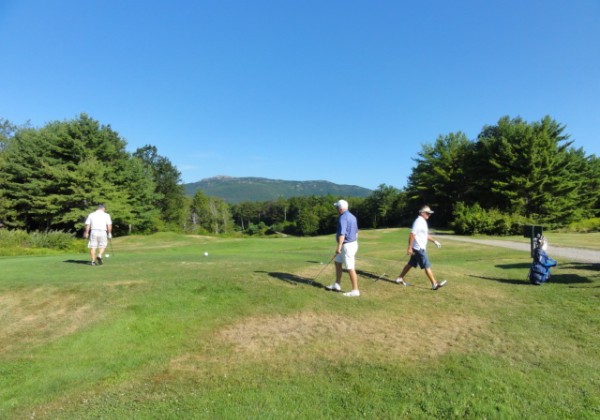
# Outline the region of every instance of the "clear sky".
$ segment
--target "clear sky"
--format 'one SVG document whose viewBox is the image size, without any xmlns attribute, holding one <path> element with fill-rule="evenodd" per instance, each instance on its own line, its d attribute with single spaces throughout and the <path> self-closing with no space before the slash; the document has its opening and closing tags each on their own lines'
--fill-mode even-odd
<svg viewBox="0 0 600 420">
<path fill-rule="evenodd" d="M 531 123 L 548 115 L 564 125 L 575 146 L 599 157 L 600 153 L 600 0 L 420 0 L 416 1 L 294 0 L 143 0 L 0 0 L 0 116 L 20 126 L 28 121 L 36 128 L 52 121 L 70 120 L 84 113 L 117 131 L 127 141 L 129 152 L 151 143 L 181 171 L 184 183 L 218 175 L 253 176 L 291 180 L 324 180 L 376 189 L 381 184 L 404 188 L 418 152 L 441 136 L 461 131 L 474 140 L 484 126 L 496 124 L 502 116 L 521 117 Z"/>
</svg>

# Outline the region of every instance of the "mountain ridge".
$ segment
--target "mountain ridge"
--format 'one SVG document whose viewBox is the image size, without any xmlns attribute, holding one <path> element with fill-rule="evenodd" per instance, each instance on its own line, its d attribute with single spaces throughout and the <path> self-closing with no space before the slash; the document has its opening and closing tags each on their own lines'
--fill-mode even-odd
<svg viewBox="0 0 600 420">
<path fill-rule="evenodd" d="M 225 175 L 219 175 L 191 183 L 183 184 L 186 195 L 192 196 L 200 189 L 205 195 L 218 197 L 231 204 L 235 204 L 246 201 L 257 202 L 275 200 L 279 198 L 289 198 L 299 196 L 312 196 L 333 195 L 343 197 L 366 197 L 371 194 L 372 190 L 355 185 L 339 184 L 324 180 L 312 180 L 304 181 L 275 179 L 259 177 L 233 177 Z"/>
</svg>

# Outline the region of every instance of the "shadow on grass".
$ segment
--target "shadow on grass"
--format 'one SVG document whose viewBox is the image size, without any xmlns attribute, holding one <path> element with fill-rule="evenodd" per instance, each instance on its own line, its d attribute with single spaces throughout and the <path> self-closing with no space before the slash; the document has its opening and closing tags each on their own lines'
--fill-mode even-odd
<svg viewBox="0 0 600 420">
<path fill-rule="evenodd" d="M 571 262 L 573 263 L 569 263 L 562 265 L 559 266 L 566 269 L 577 269 L 593 271 L 600 271 L 600 263 L 589 263 Z"/>
<path fill-rule="evenodd" d="M 550 278 L 549 283 L 561 284 L 589 284 L 593 281 L 586 277 L 581 276 L 574 274 L 552 274 Z M 528 286 L 533 285 L 526 279 L 527 271 L 523 280 L 500 278 L 489 277 L 470 275 L 468 276 L 471 277 L 486 280 L 494 281 L 507 284 Z"/>
<path fill-rule="evenodd" d="M 575 274 L 560 274 L 560 269 L 582 270 L 593 271 L 600 271 L 600 264 L 592 263 L 587 263 L 571 262 L 569 263 L 561 264 L 557 267 L 553 269 L 549 282 L 559 284 L 564 284 L 568 285 L 573 284 L 589 284 L 593 283 L 589 276 L 582 276 Z M 470 275 L 472 277 L 495 281 L 503 283 L 519 285 L 528 285 L 532 284 L 527 279 L 527 274 L 531 266 L 529 262 L 525 263 L 501 264 L 497 264 L 496 267 L 504 269 L 517 269 L 521 270 L 525 273 L 523 281 L 519 280 L 500 278 L 494 278 Z"/>
<path fill-rule="evenodd" d="M 395 281 L 387 277 L 389 275 L 388 274 L 384 272 L 379 274 L 361 270 L 356 270 L 356 272 L 359 277 L 359 279 L 365 278 L 373 280 L 376 282 L 379 281 L 387 282 L 395 284 Z"/>
<path fill-rule="evenodd" d="M 272 277 L 290 284 L 299 285 L 299 284 L 306 285 L 318 288 L 326 288 L 323 284 L 315 280 L 308 278 L 289 273 L 279 272 L 254 271 L 257 273 L 263 273 L 267 274 Z"/>
<path fill-rule="evenodd" d="M 528 271 L 531 265 L 531 262 L 526 262 L 528 263 L 523 262 L 525 263 L 502 264 L 498 264 L 494 266 L 503 269 L 519 269 L 526 270 Z"/>
<path fill-rule="evenodd" d="M 68 263 L 79 264 L 90 265 L 90 261 L 88 260 L 66 260 L 62 262 Z"/>
<path fill-rule="evenodd" d="M 256 271 L 256 273 L 265 273 L 272 277 L 290 284 L 294 284 L 296 285 L 300 284 L 312 286 L 318 288 L 325 288 L 325 285 L 317 281 L 320 274 L 318 272 L 317 279 L 313 279 L 296 275 L 295 274 L 280 272 L 276 272 Z M 386 273 L 380 274 L 359 270 L 357 270 L 358 279 L 367 278 L 376 281 L 381 281 L 395 284 L 395 281 L 386 277 Z M 343 273 L 346 273 L 345 268 Z"/>
<path fill-rule="evenodd" d="M 574 262 L 562 264 L 559 263 L 556 269 L 572 269 L 594 271 L 600 271 L 600 263 L 584 263 Z M 529 262 L 522 262 L 524 263 L 502 264 L 498 264 L 494 266 L 504 269 L 519 269 L 528 270 L 532 264 Z"/>
</svg>

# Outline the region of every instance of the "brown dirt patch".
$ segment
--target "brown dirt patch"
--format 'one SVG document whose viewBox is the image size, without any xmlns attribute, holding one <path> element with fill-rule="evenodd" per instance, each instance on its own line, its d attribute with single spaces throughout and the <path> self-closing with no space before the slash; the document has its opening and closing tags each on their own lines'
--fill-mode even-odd
<svg viewBox="0 0 600 420">
<path fill-rule="evenodd" d="M 38 289 L 7 293 L 0 295 L 0 352 L 6 352 L 26 346 L 30 347 L 50 342 L 79 330 L 94 321 L 97 316 L 90 305 L 84 302 L 81 297 L 74 293 L 55 292 L 42 288 Z"/>
</svg>

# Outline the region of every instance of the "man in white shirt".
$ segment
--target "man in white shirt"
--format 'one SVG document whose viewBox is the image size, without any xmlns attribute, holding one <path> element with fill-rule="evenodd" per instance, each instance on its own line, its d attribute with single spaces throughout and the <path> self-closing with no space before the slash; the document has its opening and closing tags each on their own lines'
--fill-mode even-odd
<svg viewBox="0 0 600 420">
<path fill-rule="evenodd" d="M 395 281 L 397 284 L 408 285 L 404 280 L 405 276 L 411 268 L 415 268 L 418 266 L 424 270 L 430 282 L 433 290 L 437 290 L 446 284 L 446 279 L 438 283 L 435 278 L 431 269 L 431 265 L 426 252 L 427 241 L 432 241 L 439 249 L 442 245 L 432 237 L 428 232 L 428 226 L 427 221 L 433 212 L 429 206 L 425 206 L 420 209 L 419 214 L 412 226 L 409 236 L 409 240 L 407 254 L 411 257 L 403 269 L 401 273 Z"/>
<path fill-rule="evenodd" d="M 89 214 L 85 222 L 84 238 L 89 238 L 88 247 L 90 249 L 91 261 L 92 259 L 91 265 L 103 265 L 103 254 L 108 242 L 108 239 L 112 238 L 112 221 L 110 215 L 106 212 L 105 205 L 101 204 L 97 206 L 97 210 Z M 98 250 L 98 254 L 96 257 L 96 248 Z"/>
</svg>

